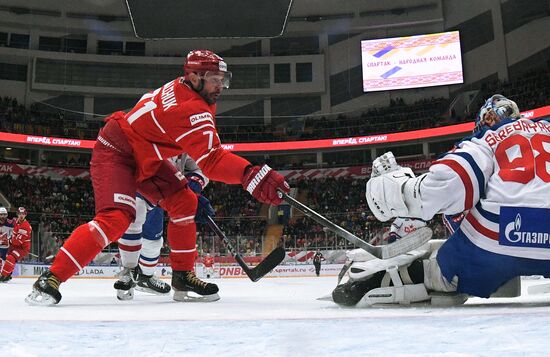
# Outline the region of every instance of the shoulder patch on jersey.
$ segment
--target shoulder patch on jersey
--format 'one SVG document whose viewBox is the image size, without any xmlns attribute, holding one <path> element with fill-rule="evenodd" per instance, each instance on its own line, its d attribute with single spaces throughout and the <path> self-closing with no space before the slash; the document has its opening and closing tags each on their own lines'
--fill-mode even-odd
<svg viewBox="0 0 550 357">
<path fill-rule="evenodd" d="M 213 124 L 214 124 L 212 114 L 208 112 L 205 112 L 193 115 L 192 114 L 189 118 L 190 120 L 190 124 L 193 126 L 200 122 L 209 121 Z"/>
</svg>

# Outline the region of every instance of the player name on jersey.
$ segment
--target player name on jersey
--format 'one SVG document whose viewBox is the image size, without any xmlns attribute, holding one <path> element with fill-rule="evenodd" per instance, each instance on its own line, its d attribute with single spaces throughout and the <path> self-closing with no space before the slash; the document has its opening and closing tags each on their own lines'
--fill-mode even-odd
<svg viewBox="0 0 550 357">
<path fill-rule="evenodd" d="M 488 133 L 484 140 L 492 147 L 509 137 L 511 135 L 521 131 L 528 133 L 538 133 L 542 132 L 546 133 L 550 133 L 550 124 L 544 121 L 534 122 L 529 121 L 525 120 L 518 120 L 511 123 L 505 125 L 500 128 L 494 132 Z"/>
<path fill-rule="evenodd" d="M 163 108 L 163 112 L 167 110 L 171 107 L 177 106 L 177 103 L 174 91 L 174 81 L 172 81 L 163 86 L 161 94 L 161 100 Z"/>
</svg>

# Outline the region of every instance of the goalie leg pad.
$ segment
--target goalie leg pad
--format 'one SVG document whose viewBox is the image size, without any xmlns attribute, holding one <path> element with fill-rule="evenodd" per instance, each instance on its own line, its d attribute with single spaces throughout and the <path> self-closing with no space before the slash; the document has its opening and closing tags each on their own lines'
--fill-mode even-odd
<svg viewBox="0 0 550 357">
<path fill-rule="evenodd" d="M 408 305 L 412 303 L 430 300 L 428 293 L 424 284 L 420 283 L 419 284 L 415 284 L 399 286 L 394 286 L 379 288 L 368 291 L 362 299 L 357 304 L 358 307 L 375 305 L 376 304 L 393 304 Z"/>
<path fill-rule="evenodd" d="M 372 290 L 378 290 L 375 294 L 387 296 L 385 300 L 376 298 L 366 299 L 362 304 L 371 305 L 375 303 L 409 303 L 428 299 L 426 289 L 419 286 L 412 286 L 421 283 L 423 276 L 421 259 L 430 253 L 427 245 L 421 249 L 389 259 L 384 260 L 375 258 L 362 262 L 353 262 L 345 273 L 338 286 L 333 290 L 332 297 L 334 302 L 343 306 L 354 306 L 364 299 Z M 379 288 L 386 289 L 380 292 Z"/>
<path fill-rule="evenodd" d="M 408 305 L 411 303 L 425 301 L 431 299 L 422 281 L 422 262 L 418 260 L 407 266 L 396 267 L 398 266 L 391 266 L 386 269 L 386 273 L 382 282 L 381 287 L 368 291 L 358 304 L 358 306 L 368 306 L 376 304 L 396 304 Z M 410 276 L 413 275 L 414 279 Z"/>
<path fill-rule="evenodd" d="M 399 267 L 407 267 L 415 260 L 425 257 L 429 252 L 429 248 L 425 246 L 423 247 L 395 257 L 387 259 L 379 259 L 377 258 L 362 262 L 354 262 L 349 269 L 349 277 L 353 280 L 362 280 L 380 271 L 387 271 L 389 268 L 394 266 Z"/>
</svg>

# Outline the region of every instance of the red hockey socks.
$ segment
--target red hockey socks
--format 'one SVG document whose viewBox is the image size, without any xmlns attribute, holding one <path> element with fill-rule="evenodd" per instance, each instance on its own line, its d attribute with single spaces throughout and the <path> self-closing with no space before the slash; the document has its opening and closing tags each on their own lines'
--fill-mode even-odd
<svg viewBox="0 0 550 357">
<path fill-rule="evenodd" d="M 116 241 L 125 231 L 133 219 L 129 213 L 121 210 L 115 210 L 99 213 L 93 220 L 76 228 L 71 235 L 60 249 L 50 269 L 53 274 L 64 283 L 67 280 L 73 275 L 84 268 L 101 250 L 111 242 Z"/>
<path fill-rule="evenodd" d="M 8 276 L 13 272 L 16 262 L 16 260 L 14 256 L 10 254 L 10 255 L 7 256 L 4 262 L 1 273 L 2 276 Z"/>
<path fill-rule="evenodd" d="M 168 225 L 168 239 L 171 249 L 170 256 L 169 254 L 172 269 L 177 271 L 186 270 L 184 271 L 194 270 L 196 251 L 196 225 L 194 221 L 192 221 L 185 225 L 175 224 L 171 221 Z"/>
<path fill-rule="evenodd" d="M 87 223 L 76 228 L 60 249 L 55 258 L 50 270 L 57 278 L 64 282 L 76 273 L 81 270 L 102 250 L 104 246 L 100 245 L 90 230 L 90 225 Z"/>
</svg>

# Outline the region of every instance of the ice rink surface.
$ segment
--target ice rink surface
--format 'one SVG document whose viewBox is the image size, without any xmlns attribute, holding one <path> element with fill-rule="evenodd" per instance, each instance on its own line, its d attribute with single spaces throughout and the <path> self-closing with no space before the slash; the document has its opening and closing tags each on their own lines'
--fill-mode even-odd
<svg viewBox="0 0 550 357">
<path fill-rule="evenodd" d="M 2 356 L 261 356 L 542 356 L 548 355 L 550 348 L 550 294 L 527 295 L 527 285 L 548 283 L 547 280 L 524 280 L 522 297 L 502 299 L 469 299 L 466 305 L 452 308 L 439 308 L 427 306 L 378 308 L 341 308 L 329 301 L 315 300 L 331 292 L 337 282 L 335 277 L 307 278 L 265 278 L 256 284 L 244 279 L 214 280 L 220 287 L 221 300 L 213 303 L 178 303 L 171 300 L 171 296 L 153 296 L 137 292 L 134 301 L 117 301 L 113 287 L 114 279 L 73 279 L 60 287 L 64 298 L 56 307 L 29 307 L 23 299 L 31 290 L 32 279 L 16 278 L 7 284 L 0 284 L 0 343 Z"/>
</svg>

